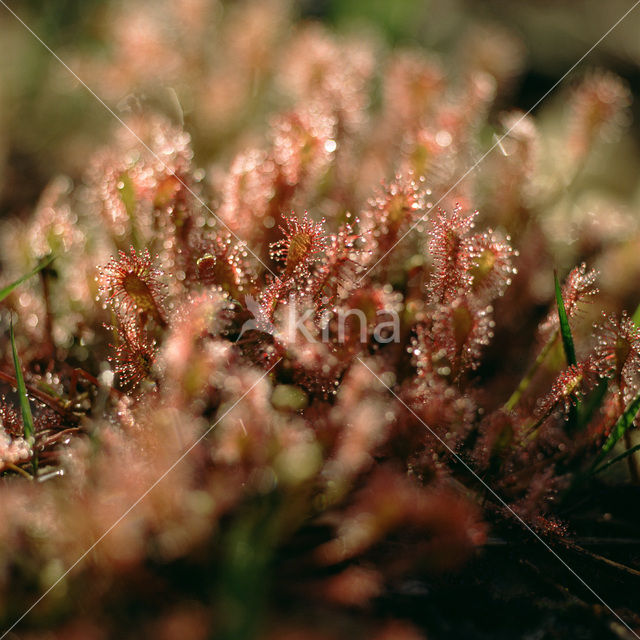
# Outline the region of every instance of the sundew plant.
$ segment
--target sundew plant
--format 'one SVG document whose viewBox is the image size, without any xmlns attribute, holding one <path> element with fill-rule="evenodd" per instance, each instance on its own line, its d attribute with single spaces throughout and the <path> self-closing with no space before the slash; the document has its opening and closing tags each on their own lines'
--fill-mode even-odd
<svg viewBox="0 0 640 640">
<path fill-rule="evenodd" d="M 54 61 L 56 82 L 43 79 L 39 100 L 62 100 L 80 78 L 112 111 L 100 132 L 67 129 L 68 176 L 58 171 L 31 206 L 9 210 L 0 223 L 2 274 L 0 321 L 0 638 L 386 639 L 559 637 L 634 638 L 640 630 L 637 418 L 640 407 L 640 235 L 637 181 L 621 177 L 616 161 L 640 167 L 632 132 L 632 93 L 623 78 L 585 62 L 532 114 L 508 106 L 526 57 L 516 36 L 494 26 L 469 32 L 448 56 L 412 46 L 389 47 L 371 30 L 340 32 L 295 18 L 295 7 L 279 2 L 202 2 L 106 4 L 100 22 L 101 52 L 68 46 L 59 54 L 78 77 Z M 489 627 L 476 610 L 482 602 L 500 616 Z M 511 584 L 509 598 L 499 593 L 501 579 Z"/>
</svg>

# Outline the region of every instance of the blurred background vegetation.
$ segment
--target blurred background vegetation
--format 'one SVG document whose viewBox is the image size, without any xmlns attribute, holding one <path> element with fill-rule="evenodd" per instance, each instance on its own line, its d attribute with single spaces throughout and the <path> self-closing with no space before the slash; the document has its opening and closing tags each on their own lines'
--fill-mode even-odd
<svg viewBox="0 0 640 640">
<path fill-rule="evenodd" d="M 301 0 L 288 3 L 286 10 L 295 20 L 318 19 L 341 31 L 367 31 L 377 36 L 381 47 L 418 45 L 444 57 L 461 55 L 465 40 L 481 37 L 484 28 L 516 38 L 523 60 L 523 70 L 515 81 L 508 98 L 509 106 L 527 110 L 633 5 L 632 0 L 522 0 L 518 2 L 462 0 Z M 5 7 L 0 8 L 0 214 L 22 214 L 32 209 L 41 190 L 53 176 L 62 173 L 78 178 L 89 154 L 113 132 L 113 116 L 87 92 Z M 176 85 L 151 88 L 153 77 L 147 86 L 132 86 L 105 91 L 99 63 L 113 61 L 118 32 L 117 15 L 132 10 L 160 12 L 151 2 L 111 0 L 23 0 L 6 2 L 40 38 L 119 114 L 130 107 L 131 99 L 149 101 L 169 112 L 180 110 L 195 141 L 198 161 L 204 164 L 220 147 L 220 131 L 207 130 L 207 122 L 189 120 L 189 92 Z M 635 97 L 640 93 L 640 9 L 634 9 L 589 55 L 576 72 L 576 76 L 595 65 L 612 70 L 627 80 Z M 238 1 L 207 2 L 215 8 L 212 22 L 225 12 L 233 12 Z M 640 138 L 640 100 L 634 100 L 634 124 L 630 131 L 634 138 Z M 170 23 L 166 23 L 167 47 L 182 56 L 181 43 L 174 41 Z M 161 60 L 151 61 L 149 71 L 166 83 Z M 174 2 L 174 12 L 200 4 L 197 0 Z M 265 2 L 265 6 L 282 11 L 282 3 Z M 213 52 L 216 35 L 212 28 Z"/>
<path fill-rule="evenodd" d="M 282 106 L 283 97 L 268 77 L 281 48 L 296 21 L 319 20 L 340 33 L 367 33 L 382 62 L 389 47 L 420 48 L 446 61 L 441 67 L 453 76 L 463 74 L 468 60 L 474 56 L 474 68 L 492 68 L 501 84 L 484 133 L 483 150 L 504 130 L 499 113 L 507 109 L 529 110 L 633 5 L 634 0 L 521 0 L 517 2 L 464 0 L 232 0 L 6 0 L 11 9 L 121 118 L 149 106 L 184 125 L 193 138 L 197 165 L 209 170 L 214 161 L 225 167 L 251 134 Z M 75 182 L 82 180 L 91 157 L 102 144 L 114 141 L 118 128 L 113 116 L 4 6 L 0 7 L 0 216 L 29 217 L 46 185 L 57 175 L 66 174 Z M 573 232 L 569 225 L 554 225 L 554 212 L 582 224 L 588 211 L 603 212 L 604 223 L 593 231 L 619 243 L 600 267 L 611 308 L 624 307 L 632 311 L 638 303 L 637 284 L 640 271 L 637 248 L 640 231 L 627 220 L 637 215 L 640 198 L 640 4 L 599 44 L 557 90 L 535 110 L 544 145 L 561 144 L 553 129 L 562 126 L 567 89 L 590 69 L 603 66 L 625 79 L 634 97 L 632 126 L 624 131 L 623 138 L 594 159 L 608 171 L 582 172 L 579 186 L 595 187 L 582 200 L 562 199 L 543 221 L 554 250 L 553 263 L 565 271 L 584 257 L 582 248 L 567 249 Z M 540 309 L 546 309 L 552 285 L 549 269 L 541 271 Z M 507 621 L 509 637 L 521 621 L 521 604 L 512 607 L 517 619 Z M 489 617 L 481 599 L 477 619 L 497 618 L 504 613 L 502 605 Z M 254 523 L 242 523 L 234 535 L 251 539 Z M 440 606 L 457 608 L 460 602 L 447 593 Z M 501 168 L 488 162 L 486 175 L 490 182 Z M 550 162 L 544 173 L 560 174 L 562 169 Z M 254 571 L 245 580 L 262 589 Z M 528 250 L 536 262 L 542 260 L 535 245 Z M 477 576 L 490 575 L 495 567 L 477 569 Z M 253 3 L 255 11 L 244 13 L 237 8 Z M 264 562 L 261 548 L 257 548 L 257 566 Z M 439 606 L 426 613 L 437 620 Z M 517 586 L 504 589 L 510 598 Z M 620 208 L 620 212 L 616 226 L 611 221 Z M 472 204 L 482 209 L 482 199 Z"/>
</svg>

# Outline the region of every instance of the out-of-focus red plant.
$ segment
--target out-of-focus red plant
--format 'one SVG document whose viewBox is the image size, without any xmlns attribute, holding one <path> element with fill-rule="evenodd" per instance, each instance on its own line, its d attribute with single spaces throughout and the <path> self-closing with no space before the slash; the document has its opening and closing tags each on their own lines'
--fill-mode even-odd
<svg viewBox="0 0 640 640">
<path fill-rule="evenodd" d="M 519 517 L 543 536 L 559 539 L 566 533 L 554 510 L 560 493 L 588 470 L 614 425 L 640 390 L 640 331 L 628 315 L 609 312 L 591 330 L 580 314 L 596 297 L 597 272 L 582 265 L 570 270 L 561 292 L 580 358 L 565 363 L 557 305 L 553 300 L 553 216 L 566 193 L 544 179 L 539 157 L 545 133 L 527 116 L 503 140 L 504 153 L 476 175 L 464 176 L 478 152 L 496 92 L 504 91 L 516 70 L 491 50 L 453 82 L 439 62 L 414 51 L 394 52 L 380 71 L 373 65 L 372 43 L 334 38 L 315 25 L 295 29 L 278 56 L 271 50 L 283 16 L 246 2 L 218 26 L 231 51 L 228 69 L 214 60 L 193 116 L 216 140 L 239 116 L 235 108 L 208 99 L 224 89 L 231 105 L 251 105 L 247 69 L 256 70 L 251 86 L 273 79 L 287 105 L 269 121 L 261 143 L 255 139 L 202 171 L 195 164 L 189 133 L 162 116 L 147 111 L 130 116 L 126 131 L 91 160 L 81 185 L 49 186 L 30 221 L 4 223 L 6 277 L 53 251 L 54 266 L 12 292 L 2 315 L 4 326 L 15 313 L 18 348 L 34 410 L 35 442 L 29 447 L 9 389 L 15 381 L 5 336 L 2 369 L 7 396 L 0 405 L 0 542 L 0 592 L 8 621 L 34 593 L 62 580 L 36 615 L 67 618 L 66 597 L 102 618 L 136 592 L 150 611 L 155 597 L 174 598 L 177 578 L 163 576 L 193 568 L 200 595 L 178 596 L 163 625 L 175 630 L 206 627 L 222 637 L 250 637 L 266 619 L 265 636 L 339 638 L 333 631 L 278 617 L 278 597 L 312 598 L 314 607 L 365 610 L 398 580 L 456 570 L 484 544 L 490 526 Z M 624 124 L 628 98 L 623 83 L 609 75 L 591 75 L 575 89 L 565 130 L 567 175 L 580 175 L 591 150 Z M 160 24 L 143 21 L 130 7 L 113 24 L 118 36 L 104 83 L 113 93 L 154 64 L 168 75 L 183 65 L 161 41 Z M 204 3 L 182 3 L 177 35 L 194 31 L 194 56 L 207 43 L 199 28 Z M 395 619 L 367 637 L 421 638 L 410 622 Z M 63 571 L 108 530 L 87 560 L 70 576 Z M 605 380 L 609 386 L 589 415 L 579 411 Z M 371 102 L 375 82 L 381 82 L 381 106 Z M 202 593 L 215 594 L 214 605 L 195 602 Z M 481 482 L 498 492 L 509 508 L 493 499 Z M 606 242 L 590 260 L 608 260 Z M 508 127 L 521 115 L 514 112 L 503 117 Z M 114 634 L 122 621 L 104 622 Z"/>
</svg>

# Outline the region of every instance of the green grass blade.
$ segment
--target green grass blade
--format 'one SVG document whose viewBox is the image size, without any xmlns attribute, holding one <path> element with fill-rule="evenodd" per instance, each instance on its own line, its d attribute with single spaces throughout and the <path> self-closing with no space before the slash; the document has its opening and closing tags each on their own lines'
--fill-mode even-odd
<svg viewBox="0 0 640 640">
<path fill-rule="evenodd" d="M 568 365 L 576 365 L 577 361 L 574 343 L 567 315 L 557 274 L 557 271 L 554 270 L 555 295 L 558 312 L 560 328 L 560 333 L 566 358 Z M 581 408 L 579 401 L 576 405 L 571 404 L 567 421 L 567 430 L 572 431 L 578 426 L 579 416 Z"/>
<path fill-rule="evenodd" d="M 600 453 L 593 464 L 592 469 L 597 468 L 607 454 L 632 425 L 634 419 L 640 409 L 640 393 L 627 407 L 616 423 L 609 436 L 603 446 Z"/>
<path fill-rule="evenodd" d="M 51 263 L 55 256 L 51 255 L 45 259 L 31 271 L 21 277 L 12 283 L 0 290 L 0 302 L 4 299 L 18 286 L 33 276 L 46 267 Z"/>
<path fill-rule="evenodd" d="M 638 305 L 632 317 L 633 322 L 638 326 L 640 326 L 640 305 Z"/>
<path fill-rule="evenodd" d="M 558 279 L 557 274 L 554 270 L 555 292 L 556 300 L 560 325 L 560 331 L 567 362 L 570 365 L 576 365 L 577 363 L 574 344 L 568 319 L 562 296 L 561 288 Z"/>
<path fill-rule="evenodd" d="M 34 447 L 35 441 L 35 431 L 32 413 L 29 401 L 15 342 L 13 326 L 13 320 L 10 321 L 10 338 L 11 344 L 20 405 L 23 421 L 24 437 L 29 446 Z M 34 471 L 37 467 L 37 458 L 34 448 L 34 457 L 33 457 Z"/>
<path fill-rule="evenodd" d="M 592 471 L 593 475 L 597 474 L 606 469 L 612 465 L 626 458 L 634 453 L 640 449 L 640 444 L 639 444 L 632 447 L 621 454 Z"/>
</svg>

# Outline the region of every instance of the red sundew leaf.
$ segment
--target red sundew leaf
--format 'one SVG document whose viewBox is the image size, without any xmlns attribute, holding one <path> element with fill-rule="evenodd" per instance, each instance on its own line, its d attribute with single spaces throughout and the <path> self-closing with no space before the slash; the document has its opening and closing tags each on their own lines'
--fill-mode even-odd
<svg viewBox="0 0 640 640">
<path fill-rule="evenodd" d="M 469 272 L 472 278 L 472 290 L 476 293 L 483 293 L 489 299 L 502 296 L 507 288 L 511 284 L 512 278 L 517 273 L 517 269 L 513 266 L 513 258 L 519 255 L 509 244 L 510 237 L 503 238 L 497 233 L 490 229 L 485 232 L 473 235 L 464 242 L 465 248 L 469 255 Z"/>
<path fill-rule="evenodd" d="M 157 349 L 155 342 L 142 333 L 123 331 L 124 339 L 116 348 L 115 356 L 110 356 L 109 360 L 114 363 L 115 372 L 119 375 L 120 385 L 134 389 L 148 376 L 155 361 Z"/>
<path fill-rule="evenodd" d="M 628 86 L 618 77 L 612 73 L 599 71 L 587 76 L 579 86 L 574 90 L 569 103 L 571 117 L 570 126 L 569 148 L 577 159 L 583 158 L 598 140 L 608 141 L 613 137 L 624 127 L 627 120 L 625 114 L 631 101 L 631 96 Z"/>
<path fill-rule="evenodd" d="M 473 281 L 473 277 L 470 272 L 472 258 L 465 249 L 463 241 L 473 227 L 476 213 L 466 217 L 461 214 L 461 209 L 457 207 L 448 215 L 441 210 L 434 219 L 429 241 L 429 250 L 433 263 L 433 271 L 430 284 L 430 298 L 432 302 L 446 303 L 457 297 L 459 292 L 469 290 Z"/>
<path fill-rule="evenodd" d="M 569 419 L 574 425 L 576 416 L 572 415 L 572 407 L 575 411 L 575 406 L 579 401 L 585 381 L 585 377 L 589 374 L 588 363 L 583 362 L 577 365 L 571 365 L 565 370 L 559 374 L 550 391 L 544 399 L 538 405 L 537 412 L 541 419 L 545 419 L 557 406 L 562 406 L 565 412 L 569 414 Z"/>
<path fill-rule="evenodd" d="M 118 259 L 114 258 L 105 266 L 99 268 L 99 292 L 114 309 L 123 314 L 125 321 L 142 314 L 152 318 L 162 327 L 166 326 L 165 312 L 163 307 L 166 286 L 160 281 L 161 271 L 153 266 L 153 261 L 147 249 L 137 252 L 132 246 L 129 255 L 120 250 Z"/>
<path fill-rule="evenodd" d="M 594 325 L 597 338 L 597 343 L 595 349 L 596 364 L 598 371 L 602 377 L 613 378 L 623 385 L 626 391 L 631 391 L 631 395 L 625 394 L 625 400 L 629 401 L 638 387 L 637 374 L 640 369 L 640 329 L 624 310 L 619 317 L 614 314 L 607 315 L 603 313 L 603 322 Z"/>
<path fill-rule="evenodd" d="M 272 244 L 270 248 L 271 259 L 284 263 L 286 277 L 298 276 L 302 277 L 308 274 L 310 266 L 326 248 L 327 244 L 324 228 L 324 219 L 318 223 L 314 222 L 306 211 L 300 220 L 293 215 L 283 217 L 286 226 L 281 228 L 284 235 L 284 239 Z"/>
</svg>

